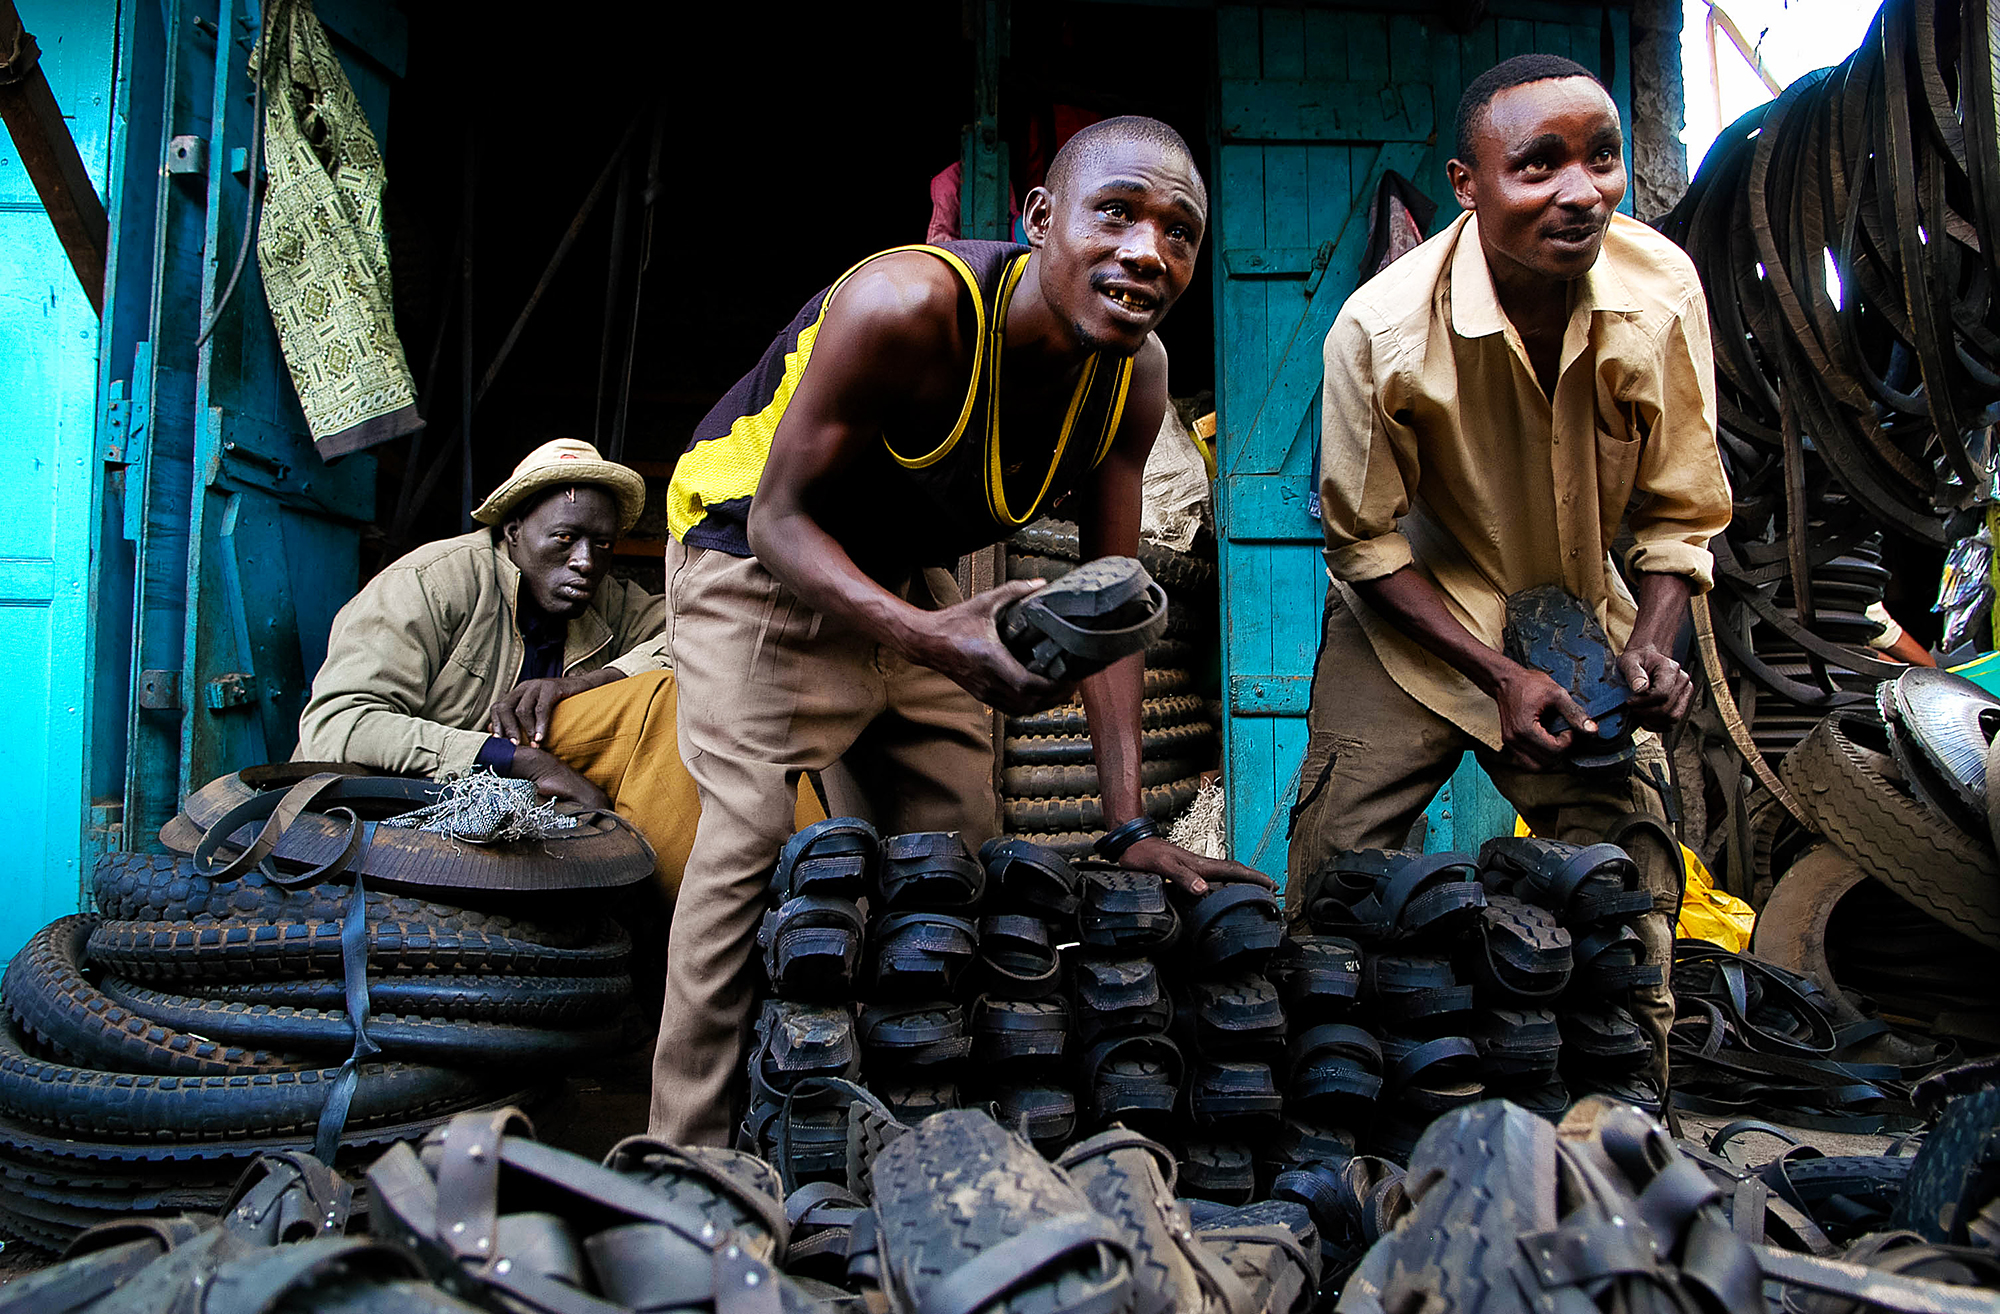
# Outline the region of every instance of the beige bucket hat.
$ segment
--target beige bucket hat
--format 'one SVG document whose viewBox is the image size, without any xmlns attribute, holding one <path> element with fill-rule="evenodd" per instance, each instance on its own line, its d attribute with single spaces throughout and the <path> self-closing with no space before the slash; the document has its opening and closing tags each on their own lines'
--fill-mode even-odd
<svg viewBox="0 0 2000 1314">
<path fill-rule="evenodd" d="M 604 459 L 591 443 L 566 438 L 553 440 L 534 449 L 518 464 L 511 476 L 471 513 L 476 521 L 490 525 L 503 523 L 521 501 L 547 488 L 580 484 L 596 484 L 610 489 L 617 498 L 620 514 L 620 533 L 631 530 L 644 509 L 646 489 L 643 477 L 630 467 Z"/>
</svg>

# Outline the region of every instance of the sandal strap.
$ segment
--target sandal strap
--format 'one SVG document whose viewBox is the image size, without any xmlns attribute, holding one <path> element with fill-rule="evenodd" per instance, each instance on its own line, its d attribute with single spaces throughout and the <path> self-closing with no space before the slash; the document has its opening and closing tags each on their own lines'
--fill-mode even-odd
<svg viewBox="0 0 2000 1314">
<path fill-rule="evenodd" d="M 1478 1061 L 1477 1047 L 1463 1037 L 1443 1037 L 1416 1045 L 1399 1058 L 1388 1060 L 1388 1070 L 1384 1073 L 1386 1089 L 1395 1091 L 1411 1084 L 1419 1074 L 1433 1066 L 1457 1058 Z"/>
<path fill-rule="evenodd" d="M 985 1250 L 917 1295 L 914 1314 L 971 1314 L 1025 1282 L 1056 1261 L 1086 1248 L 1105 1247 L 1122 1258 L 1128 1251 L 1111 1221 L 1093 1212 L 1079 1212 L 1052 1218 Z M 1120 1307 L 1130 1295 L 1122 1288 L 1116 1292 Z"/>
<path fill-rule="evenodd" d="M 1384 930 L 1398 929 L 1401 915 L 1409 901 L 1442 873 L 1455 868 L 1473 869 L 1472 859 L 1463 854 L 1446 852 L 1413 857 L 1402 862 L 1394 875 L 1377 878 L 1374 890 L 1349 907 L 1362 924 L 1377 924 Z"/>
<path fill-rule="evenodd" d="M 1610 865 L 1621 864 L 1635 877 L 1637 873 L 1636 865 L 1624 848 L 1608 843 L 1596 843 L 1581 848 L 1551 871 L 1539 864 L 1530 871 L 1524 882 L 1559 909 L 1566 909 L 1584 879 Z M 1632 887 L 1632 880 L 1621 870 L 1627 890 Z"/>
<path fill-rule="evenodd" d="M 1383 1052 L 1378 1038 L 1363 1028 L 1349 1024 L 1327 1023 L 1308 1029 L 1295 1039 L 1290 1046 L 1292 1062 L 1298 1064 L 1320 1050 L 1337 1050 L 1343 1053 L 1364 1055 L 1373 1060 L 1373 1072 L 1379 1076 L 1383 1062 Z"/>
</svg>

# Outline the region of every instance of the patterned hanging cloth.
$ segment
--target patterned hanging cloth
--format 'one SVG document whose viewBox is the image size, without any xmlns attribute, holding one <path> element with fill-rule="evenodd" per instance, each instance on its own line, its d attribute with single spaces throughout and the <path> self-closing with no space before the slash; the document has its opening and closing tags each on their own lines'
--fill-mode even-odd
<svg viewBox="0 0 2000 1314">
<path fill-rule="evenodd" d="M 416 408 L 416 388 L 394 325 L 389 261 L 382 223 L 382 199 L 386 178 L 381 154 L 361 107 L 309 0 L 274 0 L 264 46 L 268 67 L 252 70 L 266 85 L 264 160 L 269 178 L 257 248 L 264 287 L 280 343 L 318 453 L 328 460 L 414 432 L 425 424 Z"/>
</svg>

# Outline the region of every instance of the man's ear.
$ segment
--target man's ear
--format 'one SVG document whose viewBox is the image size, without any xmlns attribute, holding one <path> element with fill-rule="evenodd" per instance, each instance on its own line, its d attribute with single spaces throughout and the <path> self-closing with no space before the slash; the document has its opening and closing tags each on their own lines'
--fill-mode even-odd
<svg viewBox="0 0 2000 1314">
<path fill-rule="evenodd" d="M 522 525 L 521 519 L 515 518 L 504 522 L 501 528 L 501 534 L 504 541 L 511 547 L 517 547 L 519 543 Z"/>
<path fill-rule="evenodd" d="M 1472 168 L 1455 157 L 1446 164 L 1447 177 L 1457 201 L 1464 211 L 1477 211 L 1474 187 L 1474 174 Z"/>
<path fill-rule="evenodd" d="M 1036 187 L 1030 191 L 1023 210 L 1022 223 L 1030 247 L 1039 249 L 1044 245 L 1053 221 L 1053 196 L 1045 187 Z"/>
</svg>

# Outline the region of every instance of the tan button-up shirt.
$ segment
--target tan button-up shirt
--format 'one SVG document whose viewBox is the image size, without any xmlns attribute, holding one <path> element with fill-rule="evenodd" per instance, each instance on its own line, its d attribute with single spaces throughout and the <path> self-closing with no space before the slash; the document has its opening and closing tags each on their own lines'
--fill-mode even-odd
<svg viewBox="0 0 2000 1314">
<path fill-rule="evenodd" d="M 1681 249 L 1636 220 L 1614 215 L 1599 260 L 1576 285 L 1552 396 L 1539 385 L 1521 339 L 1500 306 L 1471 213 L 1364 284 L 1347 302 L 1326 339 L 1320 495 L 1329 575 L 1356 613 L 1388 673 L 1412 696 L 1493 747 L 1501 746 L 1497 706 L 1464 676 L 1377 615 L 1348 586 L 1415 564 L 1435 582 L 1448 610 L 1481 642 L 1501 647 L 1506 596 L 1527 588 L 1556 583 L 1593 605 L 1615 645 L 1628 641 L 1637 610 L 1608 552 L 1623 519 L 1635 539 L 1626 570 L 1686 576 L 1700 593 L 1713 583 L 1709 539 L 1729 523 L 1731 496 L 1715 440 L 1714 376 L 1705 301 L 1695 269 Z"/>
</svg>

